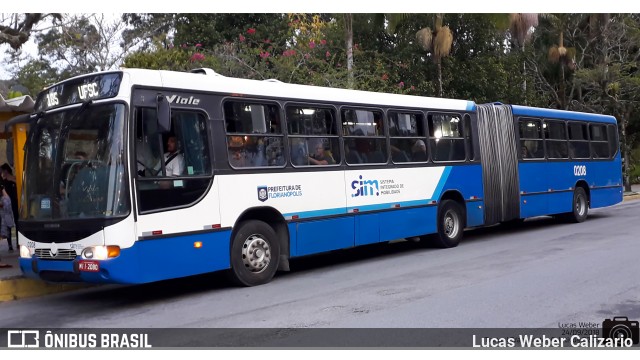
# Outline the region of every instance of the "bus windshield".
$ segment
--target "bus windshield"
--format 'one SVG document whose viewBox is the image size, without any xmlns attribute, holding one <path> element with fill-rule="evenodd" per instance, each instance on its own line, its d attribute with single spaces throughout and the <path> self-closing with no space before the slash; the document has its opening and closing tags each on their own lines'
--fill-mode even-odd
<svg viewBox="0 0 640 360">
<path fill-rule="evenodd" d="M 125 163 L 123 139 L 125 106 L 121 104 L 105 104 L 93 105 L 86 103 L 79 107 L 44 115 L 32 126 L 26 146 L 25 165 L 26 173 L 31 175 L 25 178 L 23 193 L 24 204 L 21 208 L 20 219 L 24 220 L 46 221 L 85 218 L 107 218 L 128 215 L 130 207 L 124 179 Z"/>
</svg>

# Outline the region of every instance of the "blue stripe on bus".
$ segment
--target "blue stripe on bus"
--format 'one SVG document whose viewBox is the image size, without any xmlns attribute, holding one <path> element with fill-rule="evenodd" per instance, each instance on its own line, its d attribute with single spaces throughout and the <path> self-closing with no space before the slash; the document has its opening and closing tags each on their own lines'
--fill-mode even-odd
<svg viewBox="0 0 640 360">
<path fill-rule="evenodd" d="M 546 118 L 567 119 L 577 121 L 591 121 L 596 122 L 616 124 L 616 119 L 612 116 L 588 113 L 584 113 L 560 110 L 552 109 L 546 109 L 512 105 L 512 109 L 513 115 L 521 116 L 542 117 Z"/>
<path fill-rule="evenodd" d="M 476 103 L 472 101 L 467 101 L 467 105 L 466 110 L 469 111 L 475 111 L 476 109 Z"/>
<path fill-rule="evenodd" d="M 433 200 L 427 199 L 425 200 L 417 200 L 397 202 L 378 204 L 358 206 L 348 207 L 348 212 L 353 212 L 354 209 L 358 209 L 358 212 L 372 211 L 379 210 L 390 209 L 394 209 L 396 204 L 401 207 L 418 206 L 427 205 Z"/>
<path fill-rule="evenodd" d="M 442 193 L 442 191 L 448 179 L 451 172 L 452 168 L 451 166 L 446 166 L 436 187 L 432 196 L 433 200 L 434 199 L 438 201 Z"/>
<path fill-rule="evenodd" d="M 292 215 L 296 215 L 300 218 L 306 218 L 319 217 L 337 215 L 345 214 L 346 212 L 345 208 L 341 207 L 341 208 L 326 209 L 298 212 L 286 213 L 282 215 L 287 219 L 291 219 Z"/>
</svg>

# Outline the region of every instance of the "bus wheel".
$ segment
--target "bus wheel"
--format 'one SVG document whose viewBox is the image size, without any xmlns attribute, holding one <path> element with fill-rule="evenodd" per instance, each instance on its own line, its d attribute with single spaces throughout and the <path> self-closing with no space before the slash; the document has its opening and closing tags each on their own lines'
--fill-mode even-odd
<svg viewBox="0 0 640 360">
<path fill-rule="evenodd" d="M 269 282 L 275 274 L 278 267 L 280 252 L 279 243 L 275 232 L 266 222 L 255 220 L 251 220 L 239 224 L 232 243 L 230 256 L 231 264 L 230 274 L 233 281 L 244 286 L 253 286 L 263 284 Z"/>
<path fill-rule="evenodd" d="M 572 222 L 578 223 L 583 222 L 586 220 L 588 213 L 588 203 L 587 196 L 584 189 L 581 187 L 576 187 L 573 194 L 572 212 L 566 214 L 566 219 Z"/>
<path fill-rule="evenodd" d="M 459 243 L 462 237 L 464 229 L 464 223 L 463 218 L 464 210 L 456 201 L 450 200 L 444 200 L 438 208 L 437 227 L 438 232 L 432 239 L 433 246 L 434 245 L 441 248 L 447 248 L 456 247 Z"/>
</svg>

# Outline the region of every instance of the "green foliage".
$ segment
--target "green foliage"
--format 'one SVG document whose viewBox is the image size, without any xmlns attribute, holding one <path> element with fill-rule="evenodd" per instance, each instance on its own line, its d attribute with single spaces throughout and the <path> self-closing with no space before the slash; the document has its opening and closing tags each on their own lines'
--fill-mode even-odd
<svg viewBox="0 0 640 360">
<path fill-rule="evenodd" d="M 14 91 L 10 90 L 7 95 L 7 99 L 17 98 L 23 96 L 24 94 L 22 92 L 18 91 Z"/>
<path fill-rule="evenodd" d="M 186 44 L 192 46 L 198 43 L 205 48 L 211 48 L 217 45 L 238 40 L 241 35 L 246 37 L 248 29 L 254 29 L 256 39 L 261 40 L 268 40 L 272 43 L 281 46 L 285 45 L 285 41 L 288 34 L 288 20 L 286 14 L 176 14 L 176 29 L 174 41 L 175 46 Z"/>
<path fill-rule="evenodd" d="M 155 50 L 148 50 L 136 52 L 126 57 L 123 66 L 129 68 L 141 68 L 159 70 L 163 70 L 186 71 L 192 69 L 189 59 L 191 55 L 186 49 L 170 47 L 171 48 L 165 48 L 161 46 L 157 46 Z"/>
<path fill-rule="evenodd" d="M 16 74 L 15 77 L 16 82 L 24 86 L 29 90 L 29 94 L 34 97 L 42 90 L 47 87 L 62 79 L 56 69 L 52 68 L 49 62 L 44 60 L 30 60 L 26 65 L 21 67 Z"/>
</svg>

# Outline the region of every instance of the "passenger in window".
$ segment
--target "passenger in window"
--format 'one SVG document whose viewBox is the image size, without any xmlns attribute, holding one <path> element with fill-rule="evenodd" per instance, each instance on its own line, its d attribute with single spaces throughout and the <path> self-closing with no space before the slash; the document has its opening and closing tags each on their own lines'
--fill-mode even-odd
<svg viewBox="0 0 640 360">
<path fill-rule="evenodd" d="M 392 144 L 390 147 L 392 159 L 392 161 L 396 163 L 403 162 L 408 162 L 412 161 L 410 160 L 405 152 L 399 148 Z"/>
<path fill-rule="evenodd" d="M 428 159 L 427 153 L 426 146 L 425 142 L 422 140 L 416 140 L 412 147 L 412 156 L 411 154 L 412 161 L 416 162 L 420 162 L 427 161 Z"/>
<path fill-rule="evenodd" d="M 527 147 L 526 146 L 522 146 L 521 149 L 521 154 L 522 158 L 531 158 L 531 155 Z"/>
<path fill-rule="evenodd" d="M 178 142 L 176 136 L 172 136 L 174 135 L 168 137 L 166 151 L 164 157 L 166 172 L 166 176 L 180 176 L 184 171 L 184 158 L 182 154 L 178 151 Z"/>
<path fill-rule="evenodd" d="M 293 165 L 308 165 L 308 154 L 306 142 L 300 138 L 290 138 L 290 143 L 291 161 Z"/>
<path fill-rule="evenodd" d="M 318 141 L 318 143 L 313 147 L 315 152 L 308 157 L 309 163 L 313 165 L 327 165 L 336 163 L 332 156 L 326 153 L 325 150 L 323 141 Z"/>
<path fill-rule="evenodd" d="M 256 167 L 267 166 L 265 151 L 264 139 L 260 137 L 249 136 L 246 141 L 244 149 L 245 151 L 245 166 Z"/>
</svg>

